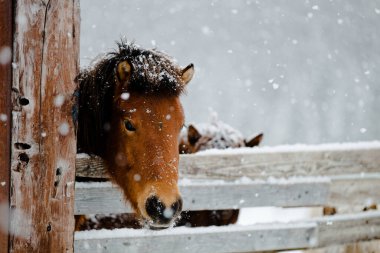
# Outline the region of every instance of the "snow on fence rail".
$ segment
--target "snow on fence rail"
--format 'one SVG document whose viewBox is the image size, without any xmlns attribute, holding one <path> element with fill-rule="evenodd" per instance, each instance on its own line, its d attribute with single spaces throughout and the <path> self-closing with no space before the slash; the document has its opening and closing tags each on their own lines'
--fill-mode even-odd
<svg viewBox="0 0 380 253">
<path fill-rule="evenodd" d="M 194 155 L 183 155 L 180 159 L 180 186 L 184 201 L 184 210 L 233 209 L 246 207 L 267 206 L 294 207 L 292 206 L 357 205 L 364 206 L 369 203 L 380 203 L 380 142 L 307 146 L 302 145 L 269 148 L 210 151 Z M 201 228 L 176 228 L 164 231 L 128 230 L 77 232 L 75 238 L 75 249 L 80 252 L 92 252 L 96 249 L 101 252 L 149 252 L 153 249 L 157 252 L 221 252 L 254 251 L 318 247 L 380 238 L 380 211 L 327 217 L 300 222 L 247 226 L 232 225 L 225 227 Z M 101 183 L 76 183 L 75 214 L 131 212 L 118 188 L 109 182 Z M 77 161 L 77 176 L 104 178 L 107 174 L 96 172 L 104 169 L 100 159 L 78 154 Z M 92 165 L 98 170 L 91 170 Z"/>
<path fill-rule="evenodd" d="M 270 177 L 283 178 L 306 176 L 332 176 L 345 174 L 380 173 L 379 167 L 380 161 L 380 141 L 374 141 L 372 142 L 366 142 L 339 144 L 307 145 L 294 145 L 274 147 L 250 148 L 245 148 L 226 150 L 212 150 L 190 155 L 181 155 L 179 167 L 180 167 L 180 176 L 185 177 L 196 178 L 237 179 L 243 176 L 255 179 L 266 179 Z M 91 157 L 87 155 L 79 154 L 76 161 L 76 175 L 81 177 L 104 178 L 108 178 L 101 159 L 96 157 Z"/>
<path fill-rule="evenodd" d="M 77 232 L 75 236 L 75 250 L 82 253 L 93 252 L 110 252 L 114 253 L 129 252 L 174 252 L 178 253 L 183 252 L 212 253 L 227 252 L 245 252 L 309 248 L 322 247 L 359 241 L 361 240 L 380 239 L 380 211 L 349 215 L 344 215 L 329 217 L 324 217 L 301 222 L 264 224 L 245 226 L 232 225 L 221 227 L 189 228 L 180 227 L 161 231 L 139 230 L 130 229 L 104 230 L 85 232 Z"/>
</svg>

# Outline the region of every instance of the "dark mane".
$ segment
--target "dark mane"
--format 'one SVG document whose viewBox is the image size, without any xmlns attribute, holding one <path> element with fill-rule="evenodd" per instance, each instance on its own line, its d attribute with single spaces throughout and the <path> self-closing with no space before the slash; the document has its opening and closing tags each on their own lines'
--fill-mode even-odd
<svg viewBox="0 0 380 253">
<path fill-rule="evenodd" d="M 107 54 L 95 64 L 92 68 L 84 70 L 77 76 L 76 81 L 79 85 L 78 92 L 78 130 L 77 134 L 78 146 L 78 151 L 97 155 L 104 156 L 107 134 L 107 130 L 111 117 L 114 89 L 116 82 L 116 67 L 119 62 L 127 60 L 132 67 L 132 74 L 128 83 L 127 92 L 135 92 L 143 94 L 150 93 L 155 93 L 168 96 L 178 96 L 183 92 L 185 84 L 181 78 L 182 70 L 169 56 L 155 50 L 149 50 L 143 49 L 132 43 L 122 41 L 118 43 L 118 50 Z"/>
</svg>

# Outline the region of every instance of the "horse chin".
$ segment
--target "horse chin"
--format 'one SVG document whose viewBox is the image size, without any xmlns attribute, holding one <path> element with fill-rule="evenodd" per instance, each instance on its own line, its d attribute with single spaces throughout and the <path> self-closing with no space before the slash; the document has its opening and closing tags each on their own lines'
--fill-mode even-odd
<svg viewBox="0 0 380 253">
<path fill-rule="evenodd" d="M 149 227 L 149 229 L 154 230 L 161 230 L 166 229 L 172 226 L 169 224 L 161 225 L 163 224 L 150 224 Z"/>
<path fill-rule="evenodd" d="M 152 230 L 161 230 L 166 229 L 172 227 L 174 223 L 172 222 L 165 224 L 155 223 L 151 220 L 141 219 L 140 222 L 143 227 Z"/>
</svg>

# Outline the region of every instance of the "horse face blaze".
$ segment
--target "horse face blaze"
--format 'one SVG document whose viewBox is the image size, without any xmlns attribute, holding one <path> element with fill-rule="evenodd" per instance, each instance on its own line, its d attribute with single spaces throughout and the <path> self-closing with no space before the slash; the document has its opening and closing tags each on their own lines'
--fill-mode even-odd
<svg viewBox="0 0 380 253">
<path fill-rule="evenodd" d="M 149 221 L 153 227 L 167 227 L 180 213 L 182 206 L 182 202 L 177 184 L 178 180 L 178 163 L 179 159 L 178 138 L 184 119 L 183 111 L 178 97 L 161 98 L 157 95 L 136 95 L 132 93 L 127 101 L 120 99 L 118 103 L 119 120 L 112 125 L 120 126 L 115 131 L 111 131 L 114 136 L 109 144 L 113 153 L 109 155 L 111 162 L 110 168 L 117 183 L 122 187 L 127 198 L 131 203 L 136 212 L 145 220 Z"/>
</svg>

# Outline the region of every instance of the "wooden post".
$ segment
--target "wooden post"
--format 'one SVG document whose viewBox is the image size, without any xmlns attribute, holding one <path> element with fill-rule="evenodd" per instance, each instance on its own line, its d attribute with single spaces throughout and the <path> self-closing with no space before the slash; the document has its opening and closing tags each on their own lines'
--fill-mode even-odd
<svg viewBox="0 0 380 253">
<path fill-rule="evenodd" d="M 0 218 L 0 249 L 4 252 L 8 252 L 8 233 L 9 219 L 8 215 L 9 205 L 9 192 L 10 158 L 10 147 L 11 125 L 11 93 L 12 71 L 11 59 L 12 45 L 12 35 L 13 37 L 12 24 L 13 17 L 12 10 L 12 0 L 5 0 L 0 5 L 0 29 L 1 33 L 0 40 Z"/>
<path fill-rule="evenodd" d="M 72 116 L 73 99 L 72 95 L 75 89 L 74 79 L 78 72 L 79 48 L 79 0 L 67 1 L 42 1 L 18 0 L 15 4 L 15 22 L 13 58 L 13 80 L 12 93 L 13 119 L 11 146 L 11 183 L 10 204 L 11 208 L 9 252 L 73 252 L 75 159 L 76 151 L 75 131 Z"/>
</svg>

